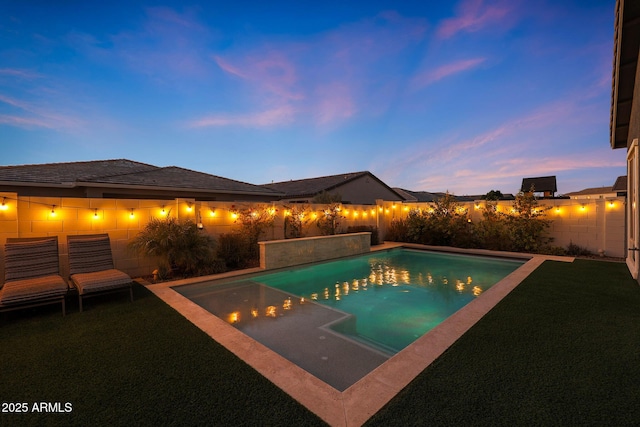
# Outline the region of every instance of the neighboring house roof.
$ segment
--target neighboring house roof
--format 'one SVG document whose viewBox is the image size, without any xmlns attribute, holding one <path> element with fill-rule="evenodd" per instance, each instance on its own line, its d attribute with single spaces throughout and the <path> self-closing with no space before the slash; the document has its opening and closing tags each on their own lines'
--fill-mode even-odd
<svg viewBox="0 0 640 427">
<path fill-rule="evenodd" d="M 331 192 L 338 189 L 338 187 L 362 177 L 369 177 L 377 181 L 377 182 L 402 198 L 400 194 L 398 194 L 386 184 L 376 177 L 369 171 L 356 172 L 305 179 L 285 181 L 261 185 L 264 187 L 279 192 L 284 193 L 284 198 L 289 198 L 312 197 L 323 192 Z"/>
<path fill-rule="evenodd" d="M 619 192 L 626 192 L 627 190 L 627 176 L 625 175 L 623 176 L 619 176 L 616 180 L 612 188 L 612 191 Z"/>
<path fill-rule="evenodd" d="M 74 189 L 95 187 L 113 189 L 132 189 L 142 191 L 148 190 L 169 192 L 174 192 L 176 197 L 180 197 L 183 192 L 212 193 L 235 195 L 244 195 L 265 196 L 276 198 L 282 195 L 276 191 L 259 186 L 173 166 L 167 167 L 159 167 L 124 159 L 80 162 L 9 166 L 0 166 L 0 186 L 53 188 L 66 189 Z"/>
<path fill-rule="evenodd" d="M 158 169 L 158 167 L 124 159 L 117 160 L 92 161 L 80 162 L 56 163 L 9 166 L 0 166 L 0 182 L 14 183 L 18 182 L 23 183 L 51 184 L 56 185 L 64 185 L 68 186 L 78 181 L 88 181 L 100 177 L 148 171 Z"/>
<path fill-rule="evenodd" d="M 574 192 L 566 193 L 565 196 L 576 196 L 589 195 L 602 194 L 611 193 L 615 192 L 611 186 L 607 186 L 603 187 L 599 187 L 589 188 Z"/>
<path fill-rule="evenodd" d="M 533 186 L 535 192 L 550 192 L 554 193 L 557 192 L 557 185 L 556 176 L 546 176 L 548 177 L 543 177 L 523 178 L 521 187 L 521 191 L 526 192 L 530 191 L 532 186 Z"/>
<path fill-rule="evenodd" d="M 446 193 L 434 193 L 423 191 L 413 191 L 394 187 L 393 189 L 404 198 L 405 201 L 414 202 L 432 202 L 444 196 Z"/>
<path fill-rule="evenodd" d="M 623 148 L 627 146 L 636 74 L 640 44 L 640 3 L 636 0 L 617 0 L 614 30 L 614 43 L 611 104 L 610 115 L 610 143 L 612 148 Z"/>
<path fill-rule="evenodd" d="M 617 178 L 613 186 L 605 186 L 601 187 L 589 188 L 578 191 L 565 194 L 567 196 L 573 196 L 592 195 L 596 194 L 617 193 L 623 193 L 627 191 L 627 175 L 617 177 Z"/>
</svg>

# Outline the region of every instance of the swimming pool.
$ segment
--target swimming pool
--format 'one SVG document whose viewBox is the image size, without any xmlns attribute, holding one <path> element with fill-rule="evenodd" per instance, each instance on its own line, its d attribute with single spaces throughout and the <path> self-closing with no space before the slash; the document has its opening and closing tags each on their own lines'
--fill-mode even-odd
<svg viewBox="0 0 640 427">
<path fill-rule="evenodd" d="M 339 390 L 344 390 L 465 305 L 522 265 L 524 261 L 399 249 L 394 249 L 352 258 L 223 281 L 207 282 L 175 287 L 174 290 Z"/>
</svg>

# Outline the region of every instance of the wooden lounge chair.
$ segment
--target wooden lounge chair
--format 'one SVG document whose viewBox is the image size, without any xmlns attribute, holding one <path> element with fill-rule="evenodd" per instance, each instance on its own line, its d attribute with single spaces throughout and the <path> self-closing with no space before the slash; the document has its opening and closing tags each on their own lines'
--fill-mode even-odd
<svg viewBox="0 0 640 427">
<path fill-rule="evenodd" d="M 80 313 L 83 309 L 83 297 L 90 296 L 129 289 L 131 301 L 133 301 L 133 295 L 132 280 L 130 276 L 123 272 L 114 268 L 110 242 L 108 234 L 98 234 L 94 235 L 67 235 L 70 281 L 78 290 Z"/>
<path fill-rule="evenodd" d="M 0 311 L 7 311 L 49 304 L 61 303 L 63 316 L 66 314 L 65 303 L 65 297 L 68 291 L 68 285 L 59 273 L 58 241 L 57 237 L 46 237 L 42 238 L 8 238 L 5 247 L 4 258 L 5 266 L 4 283 L 0 291 Z"/>
</svg>

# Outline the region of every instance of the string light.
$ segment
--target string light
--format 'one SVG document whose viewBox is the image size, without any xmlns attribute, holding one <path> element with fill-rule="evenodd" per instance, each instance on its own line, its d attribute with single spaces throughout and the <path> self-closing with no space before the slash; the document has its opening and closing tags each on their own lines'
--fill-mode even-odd
<svg viewBox="0 0 640 427">
<path fill-rule="evenodd" d="M 131 208 L 130 215 L 129 215 L 131 219 L 135 218 L 134 209 L 135 208 Z"/>
<path fill-rule="evenodd" d="M 98 214 L 98 210 L 97 207 L 94 211 L 94 219 L 98 219 L 99 218 Z"/>
<path fill-rule="evenodd" d="M 56 206 L 57 205 L 52 205 L 51 213 L 50 214 L 51 216 L 55 216 L 56 214 L 55 210 Z"/>
<path fill-rule="evenodd" d="M 0 210 L 7 210 L 8 208 L 8 206 L 6 204 L 6 197 L 3 197 L 2 203 L 0 205 Z"/>
</svg>

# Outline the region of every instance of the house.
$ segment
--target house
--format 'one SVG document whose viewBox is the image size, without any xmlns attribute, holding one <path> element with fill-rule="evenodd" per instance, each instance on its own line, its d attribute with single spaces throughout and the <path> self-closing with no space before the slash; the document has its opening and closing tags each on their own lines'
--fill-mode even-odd
<svg viewBox="0 0 640 427">
<path fill-rule="evenodd" d="M 20 196 L 71 197 L 79 198 L 162 199 L 189 198 L 206 201 L 275 201 L 283 195 L 277 191 L 260 186 L 173 166 L 167 167 L 159 167 L 125 159 L 9 166 L 0 166 L 0 192 L 14 192 Z"/>
<path fill-rule="evenodd" d="M 521 187 L 520 192 L 529 192 L 533 187 L 534 193 L 542 193 L 544 197 L 554 197 L 557 190 L 557 185 L 556 176 L 548 176 L 544 177 L 523 178 Z"/>
<path fill-rule="evenodd" d="M 625 175 L 623 176 L 618 177 L 612 188 L 612 190 L 617 193 L 615 194 L 618 196 L 626 197 L 627 191 L 627 176 Z"/>
<path fill-rule="evenodd" d="M 395 187 L 392 189 L 402 196 L 405 202 L 433 202 L 445 196 L 445 193 L 434 193 L 423 191 L 413 191 Z"/>
<path fill-rule="evenodd" d="M 575 200 L 594 199 L 604 199 L 617 196 L 617 193 L 614 191 L 612 186 L 607 186 L 603 187 L 598 187 L 588 188 L 578 191 L 564 194 L 571 199 Z"/>
<path fill-rule="evenodd" d="M 626 246 L 627 250 L 626 261 L 632 276 L 638 280 L 640 268 L 640 207 L 638 201 L 640 182 L 640 155 L 638 144 L 640 137 L 640 69 L 638 62 L 640 43 L 640 2 L 627 0 L 617 0 L 615 12 L 612 86 L 610 118 L 610 144 L 613 149 L 626 148 L 627 152 L 627 185 Z"/>
<path fill-rule="evenodd" d="M 397 201 L 402 201 L 403 197 L 375 176 L 370 171 L 362 171 L 328 176 L 279 182 L 261 185 L 266 189 L 285 194 L 280 200 L 297 203 L 311 203 L 315 197 L 323 193 L 340 196 L 342 203 L 361 204 L 376 204 L 376 200 Z"/>
<path fill-rule="evenodd" d="M 573 200 L 596 199 L 604 199 L 617 197 L 626 195 L 626 176 L 622 176 L 617 178 L 613 186 L 608 186 L 589 188 L 574 192 L 566 193 L 565 196 Z"/>
</svg>

